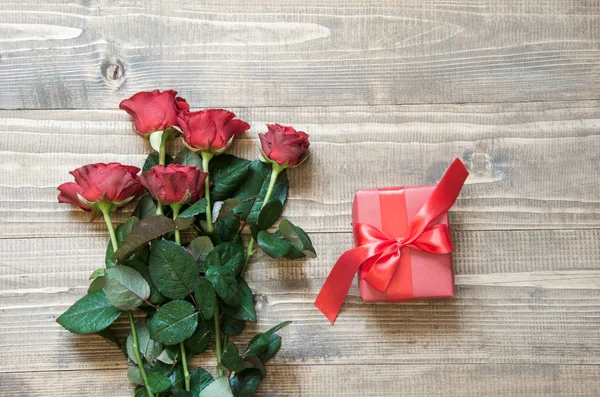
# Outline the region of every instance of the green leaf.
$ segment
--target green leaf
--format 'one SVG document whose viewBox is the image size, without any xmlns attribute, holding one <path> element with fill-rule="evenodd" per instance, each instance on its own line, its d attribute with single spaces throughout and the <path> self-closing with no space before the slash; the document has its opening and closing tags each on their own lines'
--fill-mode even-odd
<svg viewBox="0 0 600 397">
<path fill-rule="evenodd" d="M 251 356 L 259 356 L 265 353 L 269 344 L 270 338 L 273 334 L 291 323 L 291 321 L 286 321 L 288 322 L 283 322 L 275 326 L 267 331 L 263 333 L 259 334 L 252 338 L 248 345 L 248 348 L 245 354 L 246 357 Z"/>
<path fill-rule="evenodd" d="M 192 293 L 198 284 L 200 279 L 196 262 L 186 249 L 178 244 L 167 240 L 157 240 L 152 243 L 149 260 L 149 269 L 152 280 L 160 292 L 165 296 L 171 299 L 180 299 L 184 298 Z"/>
<path fill-rule="evenodd" d="M 243 358 L 239 355 L 239 351 L 235 345 L 232 341 L 228 341 L 228 343 L 223 352 L 221 362 L 223 366 L 232 372 L 236 372 L 241 371 L 244 367 L 244 362 Z"/>
<path fill-rule="evenodd" d="M 156 205 L 152 196 L 147 194 L 147 195 L 142 196 L 133 212 L 132 216 L 134 216 L 141 220 L 142 219 L 153 217 L 156 215 Z"/>
<path fill-rule="evenodd" d="M 272 170 L 271 165 L 263 163 L 257 160 L 252 163 L 249 167 L 251 174 L 236 192 L 234 197 L 241 199 L 244 202 L 236 207 L 234 211 L 237 213 L 250 224 L 256 223 L 270 182 L 270 177 Z M 279 174 L 271 194 L 270 200 L 278 200 L 284 205 L 287 198 L 288 192 L 288 182 L 286 170 Z"/>
<path fill-rule="evenodd" d="M 224 333 L 229 336 L 236 336 L 240 334 L 244 330 L 245 326 L 245 321 L 236 319 L 229 315 L 224 312 L 221 317 L 221 328 Z"/>
<path fill-rule="evenodd" d="M 189 149 L 185 147 L 175 156 L 174 163 L 186 166 L 195 166 L 197 169 L 202 170 L 202 161 L 200 157 L 195 153 L 189 150 Z"/>
<path fill-rule="evenodd" d="M 214 249 L 210 251 L 206 258 L 204 265 L 205 272 L 212 268 L 216 268 L 223 267 L 228 269 L 232 274 L 237 275 L 241 270 L 244 264 L 245 258 L 245 248 L 240 244 L 227 242 L 217 245 Z"/>
<path fill-rule="evenodd" d="M 88 294 L 73 304 L 67 311 L 57 318 L 57 322 L 66 329 L 74 333 L 83 334 L 96 333 L 106 328 L 114 322 L 120 315 L 122 311 L 110 304 L 102 290 L 97 290 Z"/>
<path fill-rule="evenodd" d="M 155 305 L 159 305 L 165 302 L 168 299 L 162 295 L 154 283 L 151 278 L 149 269 L 147 265 L 149 254 L 149 247 L 145 247 L 139 251 L 134 256 L 135 260 L 129 260 L 124 264 L 139 272 L 148 284 L 150 288 L 150 295 L 148 299 L 149 302 Z"/>
<path fill-rule="evenodd" d="M 216 302 L 216 295 L 213 287 L 211 283 L 205 278 L 200 278 L 198 285 L 194 291 L 194 297 L 204 319 L 208 319 L 212 318 L 214 314 L 214 310 Z"/>
<path fill-rule="evenodd" d="M 241 303 L 241 298 L 238 293 L 238 286 L 235 275 L 228 268 L 211 266 L 206 272 L 205 277 L 213 286 L 215 291 L 225 303 L 231 306 L 237 306 Z"/>
<path fill-rule="evenodd" d="M 140 368 L 135 365 L 128 365 L 127 372 L 127 377 L 129 381 L 138 385 L 144 385 L 144 382 L 141 373 Z"/>
<path fill-rule="evenodd" d="M 153 372 L 147 375 L 148 386 L 153 393 L 159 393 L 165 391 L 172 385 L 168 377 L 160 373 Z"/>
<path fill-rule="evenodd" d="M 283 204 L 278 200 L 270 200 L 260 211 L 258 217 L 257 224 L 260 230 L 266 230 L 272 226 L 279 218 L 283 210 Z"/>
<path fill-rule="evenodd" d="M 185 340 L 185 345 L 188 350 L 196 354 L 204 352 L 208 346 L 209 342 L 209 332 L 207 328 L 201 322 L 198 327 L 197 331 L 189 338 Z"/>
<path fill-rule="evenodd" d="M 191 392 L 194 397 L 198 397 L 203 390 L 209 385 L 213 382 L 213 378 L 211 374 L 202 368 L 196 368 L 190 375 L 190 386 Z"/>
<path fill-rule="evenodd" d="M 180 218 L 190 218 L 199 214 L 202 214 L 206 212 L 207 202 L 206 198 L 203 198 L 198 201 L 194 203 L 190 206 L 177 217 Z"/>
<path fill-rule="evenodd" d="M 105 274 L 105 269 L 103 268 L 99 269 L 97 269 L 93 271 L 89 278 L 91 280 L 92 280 L 98 277 L 106 275 Z"/>
<path fill-rule="evenodd" d="M 258 356 L 263 363 L 268 362 L 279 350 L 281 346 L 282 340 L 280 336 L 276 334 L 271 334 L 268 339 L 266 348 L 263 353 Z"/>
<path fill-rule="evenodd" d="M 137 386 L 134 392 L 134 397 L 148 397 L 148 394 L 146 388 L 143 386 Z"/>
<path fill-rule="evenodd" d="M 164 216 L 157 216 L 140 220 L 123 241 L 116 253 L 112 257 L 113 260 L 122 260 L 128 258 L 131 254 L 151 241 L 167 233 L 175 230 L 178 228 L 178 224 L 171 219 Z"/>
<path fill-rule="evenodd" d="M 111 345 L 120 349 L 121 345 L 119 340 L 112 330 L 109 328 L 105 328 L 105 329 L 98 332 L 96 332 L 96 334 L 102 337 L 105 341 Z"/>
<path fill-rule="evenodd" d="M 192 336 L 198 325 L 198 314 L 192 304 L 186 301 L 176 300 L 168 303 L 160 307 L 149 321 L 148 326 L 150 333 L 150 337 L 154 340 L 167 345 L 173 345 L 179 343 Z"/>
<path fill-rule="evenodd" d="M 294 225 L 293 223 L 286 219 L 284 219 L 279 226 L 279 230 L 281 234 L 306 256 L 310 258 L 316 258 L 316 252 L 313 246 L 312 242 L 310 238 L 303 229 Z"/>
<path fill-rule="evenodd" d="M 211 180 L 213 184 L 211 188 L 211 196 L 214 201 L 222 201 L 230 197 L 236 190 L 246 179 L 250 172 L 249 166 L 252 163 L 248 160 L 229 155 L 221 155 L 211 160 L 210 167 Z"/>
<path fill-rule="evenodd" d="M 178 356 L 172 349 L 165 348 L 158 356 L 156 359 L 157 360 L 163 363 L 171 365 L 175 363 Z"/>
<path fill-rule="evenodd" d="M 255 368 L 259 370 L 261 374 L 261 378 L 264 378 L 266 375 L 266 369 L 264 364 L 258 357 L 254 356 L 249 356 L 251 357 L 245 357 L 244 360 L 244 367 L 247 368 Z"/>
<path fill-rule="evenodd" d="M 148 155 L 142 168 L 142 173 L 147 171 L 151 168 L 157 165 L 159 165 L 159 153 L 155 152 L 152 152 L 152 153 Z M 172 158 L 168 155 L 165 156 L 165 160 L 166 165 L 167 165 L 173 162 Z"/>
<path fill-rule="evenodd" d="M 150 287 L 144 278 L 136 271 L 129 267 L 119 265 L 106 269 L 105 281 L 103 290 L 109 302 L 114 306 L 125 311 L 134 309 L 140 306 L 143 302 L 149 298 L 150 294 Z"/>
<path fill-rule="evenodd" d="M 143 319 L 136 322 L 136 328 L 138 340 L 138 347 L 141 355 L 152 365 L 163 350 L 162 344 L 151 339 L 148 328 L 144 319 Z M 126 340 L 126 348 L 127 354 L 131 361 L 136 362 L 136 357 L 133 348 L 133 344 L 132 333 L 130 332 Z"/>
<path fill-rule="evenodd" d="M 185 390 L 185 383 L 184 374 L 183 370 L 182 365 L 178 364 L 174 368 L 172 372 L 169 377 L 171 381 L 171 389 L 170 389 L 172 393 L 177 393 Z"/>
<path fill-rule="evenodd" d="M 259 231 L 257 237 L 257 241 L 260 248 L 268 255 L 274 258 L 278 258 L 285 257 L 290 251 L 292 247 L 292 243 L 286 240 L 275 237 L 266 231 Z"/>
<path fill-rule="evenodd" d="M 254 299 L 251 291 L 244 279 L 238 276 L 237 280 L 238 286 L 238 290 L 241 297 L 241 302 L 239 306 L 235 307 L 223 306 L 223 311 L 234 318 L 240 320 L 244 320 L 253 322 L 257 322 L 255 309 L 254 304 Z"/>
<path fill-rule="evenodd" d="M 115 229 L 115 233 L 118 245 L 121 245 L 125 237 L 129 234 L 132 229 L 139 221 L 139 219 L 135 217 L 131 217 L 126 220 L 126 222 L 120 225 Z M 109 239 L 106 252 L 105 260 L 105 264 L 107 268 L 114 267 L 117 263 L 116 259 L 113 259 L 114 252 L 111 240 Z"/>
<path fill-rule="evenodd" d="M 194 395 L 192 393 L 185 390 L 181 390 L 173 394 L 172 397 L 194 397 Z"/>
<path fill-rule="evenodd" d="M 95 278 L 89 286 L 87 292 L 90 293 L 98 290 L 102 290 L 104 286 L 105 278 L 104 276 L 100 276 L 96 278 Z"/>
<path fill-rule="evenodd" d="M 236 198 L 230 198 L 224 201 L 215 202 L 213 206 L 213 219 L 219 219 L 231 215 L 235 215 L 234 210 L 242 201 Z M 217 212 L 215 215 L 215 210 Z"/>
<path fill-rule="evenodd" d="M 238 216 L 234 215 L 229 215 L 219 219 L 216 223 L 216 230 L 219 237 L 221 241 L 227 242 L 231 242 L 237 237 L 241 222 Z"/>
<path fill-rule="evenodd" d="M 208 236 L 200 236 L 191 241 L 188 247 L 191 252 L 193 257 L 198 263 L 203 265 L 206 259 L 207 254 L 215 247 L 212 242 Z"/>
<path fill-rule="evenodd" d="M 214 381 L 200 392 L 199 397 L 234 397 L 230 388 L 229 381 L 227 377 L 220 377 Z"/>
<path fill-rule="evenodd" d="M 254 368 L 249 368 L 251 369 L 246 369 L 236 374 L 230 381 L 231 387 L 234 397 L 252 397 L 260 385 L 261 381 L 261 373 L 258 369 Z"/>
</svg>

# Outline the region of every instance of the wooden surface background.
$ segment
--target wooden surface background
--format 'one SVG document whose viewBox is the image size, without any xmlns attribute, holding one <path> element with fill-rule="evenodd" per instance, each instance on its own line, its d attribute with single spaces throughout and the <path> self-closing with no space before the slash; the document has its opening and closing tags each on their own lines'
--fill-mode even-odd
<svg viewBox="0 0 600 397">
<path fill-rule="evenodd" d="M 259 392 L 261 396 L 407 396 L 414 397 L 599 396 L 600 385 L 600 0 L 244 0 L 162 1 L 138 0 L 0 0 L 0 396 L 129 396 L 123 354 L 96 337 L 73 337 L 54 320 L 85 292 L 90 272 L 102 263 L 108 236 L 100 220 L 56 202 L 56 186 L 70 178 L 67 172 L 85 163 L 115 160 L 140 166 L 150 148 L 132 133 L 129 117 L 117 109 L 118 102 L 140 90 L 175 88 L 196 107 L 228 107 L 253 125 L 251 132 L 236 143 L 234 153 L 254 158 L 264 122 L 288 123 L 311 134 L 310 162 L 290 172 L 291 193 L 285 215 L 310 232 L 320 257 L 306 261 L 276 261 L 257 255 L 248 276 L 257 298 L 260 331 L 286 319 L 295 323 L 283 331 L 284 344 Z M 457 289 L 456 300 L 382 304 L 362 303 L 355 285 L 334 327 L 311 304 L 336 258 L 352 245 L 350 223 L 351 199 L 358 188 L 435 183 L 451 160 L 458 155 L 472 173 L 451 214 Z M 193 362 L 213 366 L 205 356 Z"/>
</svg>

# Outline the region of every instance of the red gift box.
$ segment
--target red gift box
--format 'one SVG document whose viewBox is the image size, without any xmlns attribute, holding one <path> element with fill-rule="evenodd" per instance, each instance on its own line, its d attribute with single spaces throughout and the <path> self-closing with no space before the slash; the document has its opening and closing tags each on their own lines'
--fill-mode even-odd
<svg viewBox="0 0 600 397">
<path fill-rule="evenodd" d="M 402 301 L 414 299 L 445 298 L 450 298 L 454 296 L 454 277 L 452 268 L 451 253 L 441 254 L 435 254 L 407 247 L 401 247 L 399 263 L 386 290 L 382 292 L 375 288 L 364 279 L 368 270 L 363 265 L 359 271 L 359 286 L 361 297 L 366 301 Z M 435 186 L 423 186 L 419 187 L 404 187 L 359 191 L 355 194 L 353 209 L 353 224 L 368 224 L 374 226 L 388 235 L 396 238 L 405 236 L 409 224 L 434 190 Z M 446 212 L 432 224 L 439 224 L 448 225 L 448 216 Z M 360 232 L 355 232 L 355 246 L 362 246 Z"/>
<path fill-rule="evenodd" d="M 454 296 L 454 280 L 450 253 L 453 249 L 449 232 L 447 211 L 454 203 L 468 175 L 467 171 L 461 161 L 456 159 L 436 186 L 403 187 L 358 191 L 355 196 L 353 208 L 353 227 L 356 247 L 346 252 L 338 259 L 314 303 L 333 324 L 357 271 L 359 275 L 359 287 L 362 298 L 367 301 L 402 301 L 414 299 L 449 298 Z"/>
</svg>

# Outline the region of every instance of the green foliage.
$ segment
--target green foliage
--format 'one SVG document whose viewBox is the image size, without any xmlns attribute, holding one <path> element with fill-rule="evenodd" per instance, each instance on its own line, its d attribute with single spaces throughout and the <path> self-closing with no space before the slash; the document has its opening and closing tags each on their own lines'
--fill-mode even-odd
<svg viewBox="0 0 600 397">
<path fill-rule="evenodd" d="M 211 188 L 211 197 L 214 202 L 218 201 L 222 201 L 230 197 L 246 179 L 250 172 L 249 168 L 251 163 L 249 160 L 243 159 L 230 155 L 221 155 L 212 160 L 210 164 L 210 173 L 213 184 Z"/>
<path fill-rule="evenodd" d="M 261 374 L 260 370 L 254 368 L 250 368 L 242 371 L 236 374 L 230 381 L 230 386 L 233 393 L 234 397 L 252 397 L 260 385 L 261 381 Z"/>
<path fill-rule="evenodd" d="M 176 243 L 165 240 L 157 240 L 152 243 L 149 260 L 149 269 L 152 280 L 162 295 L 172 299 L 181 299 L 191 294 L 199 283 L 200 278 L 195 260 L 185 248 Z"/>
<path fill-rule="evenodd" d="M 151 241 L 165 234 L 173 231 L 178 228 L 178 224 L 171 219 L 163 216 L 154 216 L 156 217 L 147 218 L 139 221 L 123 241 L 119 248 L 111 258 L 118 261 L 128 258 L 132 253 L 146 245 Z"/>
<path fill-rule="evenodd" d="M 198 325 L 198 314 L 192 304 L 186 301 L 176 300 L 168 303 L 158 309 L 155 314 L 150 320 L 148 324 L 148 328 L 152 339 L 166 345 L 172 345 L 177 344 L 192 336 Z"/>
<path fill-rule="evenodd" d="M 304 257 L 315 258 L 316 252 L 308 235 L 300 228 L 291 223 L 289 220 L 284 220 L 279 224 L 279 229 L 276 233 L 272 234 L 266 231 L 259 231 L 257 234 L 257 241 L 260 248 L 268 255 L 274 258 L 279 258 L 284 257 L 290 259 L 295 259 Z"/>
<path fill-rule="evenodd" d="M 202 198 L 190 206 L 179 215 L 178 218 L 192 218 L 192 217 L 200 214 L 204 214 L 206 211 L 207 202 L 206 198 Z"/>
<path fill-rule="evenodd" d="M 237 348 L 233 342 L 229 341 L 223 352 L 221 364 L 227 369 L 232 372 L 237 372 L 241 371 L 244 367 L 244 361 L 242 357 L 241 357 Z"/>
<path fill-rule="evenodd" d="M 261 162 L 257 160 L 253 162 L 249 167 L 250 173 L 248 177 L 235 193 L 234 197 L 239 198 L 243 202 L 233 210 L 250 224 L 256 223 L 265 196 L 268 189 L 270 177 L 272 170 L 270 165 Z M 284 204 L 287 198 L 288 192 L 288 180 L 286 171 L 285 170 L 279 174 L 271 195 L 270 200 L 277 200 Z"/>
<path fill-rule="evenodd" d="M 227 377 L 221 377 L 215 380 L 200 392 L 199 397 L 234 397 Z"/>
<path fill-rule="evenodd" d="M 286 321 L 288 322 L 283 322 L 270 329 L 264 333 L 257 334 L 256 336 L 252 338 L 248 345 L 248 348 L 244 356 L 259 356 L 265 353 L 270 344 L 270 339 L 273 334 L 291 323 L 290 321 Z"/>
<path fill-rule="evenodd" d="M 137 344 L 148 387 L 156 397 L 251 397 L 256 391 L 265 373 L 264 363 L 268 362 L 281 347 L 282 338 L 274 333 L 289 323 L 282 323 L 252 338 L 244 351 L 240 351 L 232 339 L 241 334 L 249 322 L 257 322 L 253 293 L 241 273 L 253 251 L 246 252 L 241 233 L 243 226 L 249 227 L 260 248 L 273 257 L 297 258 L 315 256 L 315 250 L 307 234 L 289 221 L 283 220 L 274 234 L 267 231 L 279 221 L 288 193 L 288 180 L 285 170 L 279 174 L 269 198 L 263 208 L 272 170 L 271 165 L 220 154 L 210 162 L 212 211 L 215 230 L 207 233 L 203 225 L 207 202 L 206 197 L 184 208 L 176 220 L 163 216 L 156 216 L 156 204 L 150 195 L 142 196 L 131 217 L 115 229 L 119 249 L 114 253 L 111 241 L 107 246 L 105 262 L 106 268 L 92 272 L 89 292 L 56 320 L 63 326 L 74 333 L 96 333 L 115 346 L 120 342 L 108 327 L 125 311 L 140 309 L 148 316 L 135 322 Z M 200 367 L 190 372 L 190 391 L 185 390 L 182 347 L 188 359 L 215 347 L 217 326 L 219 324 L 222 356 L 217 379 Z M 123 342 L 123 348 L 129 360 L 127 376 L 136 386 L 135 397 L 148 396 L 130 332 Z M 201 168 L 202 161 L 199 155 L 185 148 L 173 159 L 167 156 L 167 161 Z M 185 230 L 194 224 L 195 218 L 199 218 L 196 229 L 181 235 L 184 245 L 173 242 L 175 230 Z M 151 153 L 144 164 L 144 172 L 158 163 L 158 153 Z M 221 376 L 222 371 L 230 372 L 229 376 Z M 168 216 L 171 210 L 165 206 L 164 210 Z"/>
<path fill-rule="evenodd" d="M 74 333 L 83 334 L 95 333 L 103 330 L 113 323 L 120 315 L 121 311 L 110 303 L 102 290 L 96 290 L 86 295 L 73 304 L 67 311 L 57 318 L 57 322 L 66 329 Z"/>
<path fill-rule="evenodd" d="M 254 306 L 254 299 L 251 291 L 244 279 L 238 276 L 237 281 L 238 286 L 237 290 L 240 297 L 240 305 L 235 307 L 223 305 L 223 312 L 238 320 L 244 320 L 254 322 L 256 322 L 256 314 Z"/>
<path fill-rule="evenodd" d="M 195 153 L 189 150 L 188 148 L 184 147 L 176 156 L 173 162 L 180 165 L 189 166 L 195 166 L 197 169 L 202 170 L 202 161 L 200 157 Z"/>
<path fill-rule="evenodd" d="M 120 265 L 106 269 L 104 286 L 103 290 L 109 302 L 114 306 L 122 310 L 132 310 L 136 308 L 149 298 L 150 294 L 150 286 L 142 276 L 132 268 Z"/>
<path fill-rule="evenodd" d="M 210 281 L 205 278 L 200 278 L 198 285 L 194 291 L 194 297 L 202 315 L 204 319 L 211 319 L 214 314 L 214 310 L 216 302 L 216 296 L 215 291 Z"/>
</svg>

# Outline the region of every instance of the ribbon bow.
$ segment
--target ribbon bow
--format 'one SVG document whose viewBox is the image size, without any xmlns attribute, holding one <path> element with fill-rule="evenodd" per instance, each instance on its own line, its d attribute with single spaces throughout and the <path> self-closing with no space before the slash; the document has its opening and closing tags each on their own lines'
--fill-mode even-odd
<svg viewBox="0 0 600 397">
<path fill-rule="evenodd" d="M 400 263 L 401 248 L 406 247 L 434 254 L 445 254 L 451 252 L 453 248 L 447 225 L 442 224 L 430 225 L 453 205 L 469 173 L 460 160 L 456 159 L 448 169 L 430 196 L 409 224 L 406 235 L 398 238 L 390 236 L 371 225 L 359 223 L 353 225 L 354 232 L 357 237 L 357 247 L 345 252 L 336 262 L 315 301 L 315 305 L 329 320 L 333 324 L 349 290 L 355 275 L 359 268 L 363 266 L 363 279 L 376 289 L 380 291 L 386 291 L 394 274 Z"/>
</svg>

